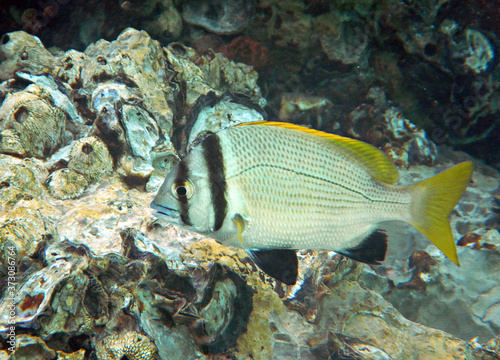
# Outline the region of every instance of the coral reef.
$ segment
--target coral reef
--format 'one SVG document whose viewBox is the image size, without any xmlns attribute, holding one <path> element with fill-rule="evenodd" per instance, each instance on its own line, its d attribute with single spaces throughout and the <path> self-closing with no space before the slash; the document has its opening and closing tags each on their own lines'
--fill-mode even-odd
<svg viewBox="0 0 500 360">
<path fill-rule="evenodd" d="M 116 347 L 117 355 L 125 355 L 124 334 L 120 337 L 113 329 L 117 325 L 142 341 L 149 335 L 159 358 L 179 359 L 194 358 L 230 351 L 236 358 L 252 357 L 259 359 L 294 357 L 320 359 L 339 354 L 351 354 L 363 346 L 373 353 L 396 359 L 441 351 L 443 341 L 448 344 L 445 352 L 439 352 L 442 359 L 468 355 L 471 359 L 494 359 L 483 346 L 474 346 L 445 333 L 406 320 L 392 305 L 370 288 L 390 289 L 389 285 L 381 285 L 382 279 L 369 281 L 370 267 L 345 260 L 332 253 L 303 252 L 300 257 L 301 264 L 298 284 L 290 288 L 277 284 L 255 269 L 242 250 L 227 248 L 215 242 L 157 222 L 144 205 L 150 198 L 149 194 L 125 187 L 119 178 L 103 175 L 99 181 L 101 189 L 88 191 L 78 199 L 65 203 L 65 213 L 58 215 L 55 225 L 60 235 L 84 245 L 65 241 L 40 245 L 44 260 L 35 258 L 25 263 L 31 267 L 23 278 L 19 278 L 21 299 L 32 299 L 31 306 L 19 319 L 17 329 L 39 322 L 45 334 L 62 342 L 61 329 L 70 336 L 95 336 L 95 344 L 87 348 L 102 355 L 104 346 Z M 438 266 L 450 276 L 457 274 L 457 282 L 462 276 L 435 251 L 430 251 L 432 261 L 427 269 L 418 264 L 419 278 L 440 279 L 434 274 Z M 488 257 L 489 248 L 470 250 L 466 246 L 459 253 L 464 271 L 474 276 L 471 268 L 477 259 L 466 260 L 473 252 Z M 427 283 L 427 291 L 401 286 L 391 292 L 410 291 L 433 299 L 438 293 L 432 281 Z M 478 312 L 495 307 L 486 297 L 475 305 Z M 480 203 L 476 196 L 489 196 L 488 189 L 481 187 L 468 195 Z M 407 269 L 393 270 L 386 266 L 379 271 L 407 274 Z M 487 342 L 489 333 L 476 327 L 469 332 L 484 335 Z M 480 175 L 493 188 L 491 175 Z M 41 276 L 46 280 L 44 287 L 36 286 Z M 410 312 L 413 305 L 406 303 L 401 309 Z M 413 334 L 417 334 L 426 341 L 413 341 Z M 381 337 L 372 331 L 379 328 L 385 335 Z M 424 248 L 410 241 L 411 249 Z M 470 211 L 467 200 L 460 209 Z M 409 168 L 407 177 L 416 171 L 414 167 Z M 453 228 L 460 228 L 458 216 Z M 484 317 L 487 323 L 492 314 Z"/>
<path fill-rule="evenodd" d="M 456 359 L 493 360 L 499 358 L 499 256 L 498 207 L 500 176 L 495 169 L 449 147 L 453 145 L 479 156 L 498 168 L 500 156 L 493 151 L 498 133 L 498 39 L 493 14 L 481 17 L 480 0 L 460 5 L 455 1 L 302 1 L 200 1 L 181 4 L 170 0 L 101 2 L 76 0 L 55 6 L 5 1 L 0 7 L 8 20 L 0 28 L 21 25 L 44 40 L 22 31 L 6 32 L 0 39 L 0 251 L 0 358 L 27 359 L 282 359 Z M 280 119 L 364 140 L 383 150 L 401 169 L 401 184 L 413 184 L 463 160 L 475 161 L 474 180 L 450 218 L 461 264 L 459 269 L 412 227 L 390 222 L 383 225 L 389 237 L 389 251 L 382 266 L 374 267 L 353 262 L 333 252 L 299 251 L 298 284 L 286 287 L 257 269 L 243 250 L 225 247 L 214 241 L 155 219 L 147 205 L 171 167 L 207 134 L 239 123 Z M 15 328 L 17 342 L 12 348 L 8 342 L 11 326 Z M 471 22 L 464 21 L 464 9 L 475 9 Z"/>
</svg>

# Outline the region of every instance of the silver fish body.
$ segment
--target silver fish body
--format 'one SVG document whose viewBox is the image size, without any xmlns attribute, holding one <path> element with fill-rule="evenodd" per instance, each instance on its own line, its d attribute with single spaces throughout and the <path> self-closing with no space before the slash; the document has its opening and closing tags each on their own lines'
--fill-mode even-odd
<svg viewBox="0 0 500 360">
<path fill-rule="evenodd" d="M 409 222 L 429 237 L 429 229 L 424 229 L 428 204 L 427 185 L 395 186 L 398 176 L 397 169 L 383 153 L 370 145 L 354 140 L 286 124 L 270 123 L 254 123 L 224 130 L 209 136 L 193 149 L 167 177 L 152 204 L 156 215 L 169 221 L 214 238 L 222 243 L 253 250 L 272 249 L 312 249 L 333 250 L 367 263 L 379 263 L 385 255 L 385 234 L 376 228 L 378 223 L 387 220 L 399 220 Z M 455 205 L 470 178 L 471 168 L 470 162 L 454 172 L 462 174 L 460 184 L 444 195 L 446 205 L 439 212 L 447 212 L 438 216 L 441 222 Z M 434 188 L 439 182 L 431 181 Z M 446 251 L 452 253 L 447 244 Z"/>
<path fill-rule="evenodd" d="M 313 135 L 305 133 L 297 134 L 285 128 L 259 126 L 246 126 L 219 134 L 220 143 L 224 158 L 227 198 L 230 199 L 225 225 L 218 234 L 214 234 L 215 238 L 232 245 L 250 249 L 273 249 L 280 248 L 340 250 L 356 246 L 357 238 L 369 232 L 372 225 L 381 221 L 393 219 L 408 220 L 411 196 L 407 190 L 378 182 L 345 152 L 336 150 L 327 140 L 319 141 Z M 231 220 L 237 214 L 242 215 L 246 223 L 245 230 L 242 235 L 243 243 L 235 236 L 237 231 Z"/>
</svg>

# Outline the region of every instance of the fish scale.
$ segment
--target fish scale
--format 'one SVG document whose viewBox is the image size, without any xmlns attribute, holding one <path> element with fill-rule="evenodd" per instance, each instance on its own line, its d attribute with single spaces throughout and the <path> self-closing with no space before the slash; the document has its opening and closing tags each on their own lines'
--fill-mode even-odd
<svg viewBox="0 0 500 360">
<path fill-rule="evenodd" d="M 311 135 L 305 133 L 294 137 L 287 129 L 277 128 L 267 132 L 265 127 L 249 126 L 220 134 L 221 146 L 225 154 L 224 163 L 230 199 L 233 192 L 240 192 L 246 202 L 235 205 L 233 210 L 238 213 L 246 214 L 249 224 L 243 238 L 243 246 L 251 248 L 305 248 L 316 249 L 342 247 L 351 239 L 364 235 L 373 224 L 385 220 L 406 220 L 409 216 L 410 193 L 402 189 L 377 183 L 360 165 L 350 159 L 348 154 L 334 147 L 325 140 L 311 144 Z M 246 154 L 241 157 L 236 154 Z"/>
</svg>

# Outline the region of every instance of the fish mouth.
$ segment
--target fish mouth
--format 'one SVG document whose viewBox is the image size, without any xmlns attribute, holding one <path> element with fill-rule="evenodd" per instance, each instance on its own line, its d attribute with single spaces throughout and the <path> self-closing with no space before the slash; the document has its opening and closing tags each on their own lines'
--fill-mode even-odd
<svg viewBox="0 0 500 360">
<path fill-rule="evenodd" d="M 158 204 L 154 201 L 150 204 L 150 206 L 154 211 L 153 210 L 153 215 L 158 217 L 161 218 L 165 218 L 168 220 L 175 219 L 179 218 L 180 214 L 178 210 L 171 208 Z"/>
</svg>

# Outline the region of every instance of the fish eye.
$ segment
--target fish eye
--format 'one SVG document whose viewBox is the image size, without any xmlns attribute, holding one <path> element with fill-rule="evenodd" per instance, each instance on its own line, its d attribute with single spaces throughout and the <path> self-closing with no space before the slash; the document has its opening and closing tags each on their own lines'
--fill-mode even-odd
<svg viewBox="0 0 500 360">
<path fill-rule="evenodd" d="M 192 196 L 194 192 L 194 187 L 190 180 L 179 180 L 175 182 L 174 182 L 171 190 L 174 197 L 179 200 L 184 199 L 190 199 Z"/>
</svg>

